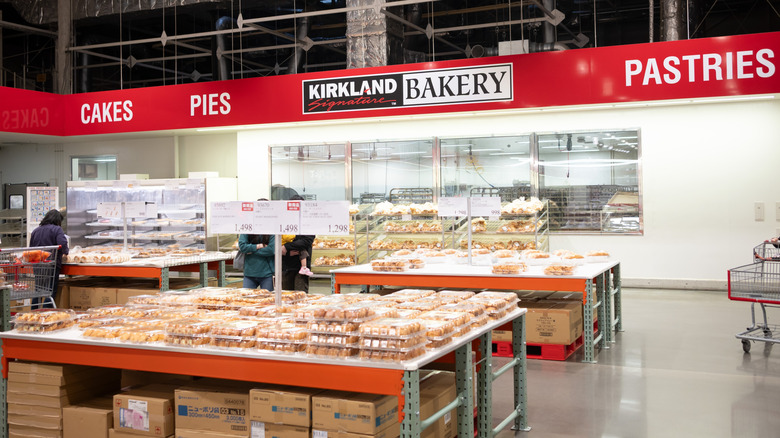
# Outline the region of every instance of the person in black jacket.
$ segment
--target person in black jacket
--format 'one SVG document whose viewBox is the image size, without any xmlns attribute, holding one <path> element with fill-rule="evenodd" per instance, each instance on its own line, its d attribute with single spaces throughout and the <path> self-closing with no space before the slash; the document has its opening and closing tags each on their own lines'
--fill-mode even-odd
<svg viewBox="0 0 780 438">
<path fill-rule="evenodd" d="M 313 243 L 315 236 L 311 235 L 296 235 L 294 239 L 290 242 L 282 245 L 281 249 L 282 257 L 282 290 L 296 290 L 308 292 L 309 284 L 309 276 L 300 274 L 302 266 L 311 269 L 311 256 Z M 304 200 L 300 195 L 295 195 L 289 200 Z M 304 252 L 309 255 L 305 260 L 300 257 Z"/>
<path fill-rule="evenodd" d="M 58 280 L 62 265 L 62 256 L 69 253 L 67 238 L 61 226 L 63 218 L 63 216 L 58 210 L 54 209 L 46 213 L 39 226 L 31 232 L 30 243 L 30 247 L 47 246 L 54 246 L 58 245 L 61 247 L 57 256 L 55 272 L 53 281 L 52 298 L 52 302 L 58 290 Z M 44 303 L 44 308 L 50 308 L 54 306 L 50 303 Z M 38 299 L 36 298 L 33 303 L 34 305 L 38 304 Z"/>
</svg>

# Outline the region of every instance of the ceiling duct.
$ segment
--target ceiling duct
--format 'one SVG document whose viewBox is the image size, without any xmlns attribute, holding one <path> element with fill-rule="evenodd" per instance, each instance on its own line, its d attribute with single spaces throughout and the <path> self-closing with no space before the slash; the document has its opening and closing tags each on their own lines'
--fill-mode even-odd
<svg viewBox="0 0 780 438">
<path fill-rule="evenodd" d="M 682 0 L 661 0 L 661 27 L 662 41 L 674 41 L 683 39 L 687 39 L 686 11 L 685 2 Z"/>
<path fill-rule="evenodd" d="M 223 0 L 72 0 L 72 20 L 101 17 L 114 14 L 146 11 L 177 6 L 185 6 L 204 3 L 221 3 Z M 57 22 L 57 0 L 10 0 L 11 4 L 28 23 L 40 25 L 45 24 L 52 24 Z"/>
</svg>

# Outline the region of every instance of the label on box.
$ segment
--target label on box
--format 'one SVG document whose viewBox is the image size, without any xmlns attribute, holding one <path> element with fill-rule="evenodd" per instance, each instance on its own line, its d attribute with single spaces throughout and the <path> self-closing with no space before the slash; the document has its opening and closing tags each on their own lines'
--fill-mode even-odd
<svg viewBox="0 0 780 438">
<path fill-rule="evenodd" d="M 264 422 L 252 421 L 251 424 L 251 438 L 265 438 L 265 424 Z"/>
<path fill-rule="evenodd" d="M 329 436 L 328 435 L 327 431 L 324 431 L 312 429 L 312 438 L 326 438 Z"/>
<path fill-rule="evenodd" d="M 149 416 L 147 411 L 128 409 L 130 408 L 120 408 L 120 427 L 149 432 Z"/>
</svg>

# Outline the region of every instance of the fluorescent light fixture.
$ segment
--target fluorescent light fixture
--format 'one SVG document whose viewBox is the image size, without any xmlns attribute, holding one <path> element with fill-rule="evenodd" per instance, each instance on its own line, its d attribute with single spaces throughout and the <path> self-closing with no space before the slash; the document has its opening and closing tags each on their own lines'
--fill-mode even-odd
<svg viewBox="0 0 780 438">
<path fill-rule="evenodd" d="M 494 153 L 490 153 L 489 155 L 491 156 L 508 155 L 519 155 L 524 154 L 521 152 L 498 152 Z"/>
<path fill-rule="evenodd" d="M 93 159 L 83 161 L 85 162 L 114 162 L 117 160 L 114 158 L 104 158 L 100 159 L 100 158 L 98 159 Z"/>
<path fill-rule="evenodd" d="M 412 151 L 408 152 L 398 152 L 390 153 L 389 155 L 395 156 L 406 155 L 419 155 L 427 153 L 428 152 L 420 151 Z"/>
</svg>

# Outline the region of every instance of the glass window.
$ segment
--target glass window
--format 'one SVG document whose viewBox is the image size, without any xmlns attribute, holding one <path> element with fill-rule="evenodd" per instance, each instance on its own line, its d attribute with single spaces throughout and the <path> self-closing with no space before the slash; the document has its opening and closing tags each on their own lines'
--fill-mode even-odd
<svg viewBox="0 0 780 438">
<path fill-rule="evenodd" d="M 539 183 L 540 197 L 550 199 L 551 229 L 565 231 L 641 232 L 641 209 L 639 193 L 639 133 L 635 130 L 620 131 L 604 131 L 542 134 L 538 136 Z"/>
<path fill-rule="evenodd" d="M 433 140 L 413 140 L 409 141 L 358 143 L 352 144 L 352 183 L 353 187 L 352 202 L 361 204 L 381 202 L 387 200 L 398 203 L 424 202 L 432 201 L 434 183 L 433 162 Z"/>
<path fill-rule="evenodd" d="M 531 174 L 530 136 L 510 136 L 508 137 L 493 137 L 446 139 L 441 139 L 441 164 L 442 196 L 501 196 L 503 200 L 510 201 L 521 196 L 530 196 Z"/>
<path fill-rule="evenodd" d="M 346 146 L 342 144 L 323 145 L 287 146 L 271 147 L 272 200 L 285 200 L 296 194 L 303 196 L 306 200 L 321 200 L 326 201 L 345 200 L 346 191 L 345 186 L 345 154 Z"/>
<path fill-rule="evenodd" d="M 82 157 L 71 157 L 71 181 L 110 180 L 117 180 L 117 160 L 116 156 L 84 156 Z"/>
</svg>

